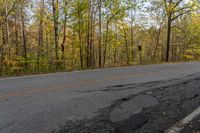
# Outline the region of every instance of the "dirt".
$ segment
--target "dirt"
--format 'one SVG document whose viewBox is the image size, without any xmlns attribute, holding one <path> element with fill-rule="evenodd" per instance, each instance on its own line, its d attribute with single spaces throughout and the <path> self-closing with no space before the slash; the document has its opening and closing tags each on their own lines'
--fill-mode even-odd
<svg viewBox="0 0 200 133">
<path fill-rule="evenodd" d="M 194 120 L 188 125 L 187 126 L 181 133 L 200 133 L 200 116 L 198 117 Z"/>
</svg>

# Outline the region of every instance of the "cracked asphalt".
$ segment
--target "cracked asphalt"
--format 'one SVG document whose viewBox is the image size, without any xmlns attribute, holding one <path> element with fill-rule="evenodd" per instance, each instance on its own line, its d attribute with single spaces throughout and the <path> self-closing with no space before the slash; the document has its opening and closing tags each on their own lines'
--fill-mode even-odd
<svg viewBox="0 0 200 133">
<path fill-rule="evenodd" d="M 132 95 L 128 96 L 116 101 L 109 107 L 100 110 L 100 115 L 91 119 L 84 119 L 80 121 L 75 121 L 67 122 L 60 130 L 54 132 L 61 133 L 163 133 L 172 126 L 176 123 L 195 110 L 200 104 L 200 76 L 196 76 L 186 77 L 180 80 L 160 82 L 153 85 L 149 83 L 152 88 L 148 91 L 142 92 L 136 95 Z M 193 131 L 197 131 L 199 128 L 199 119 L 196 119 L 192 127 L 190 124 L 182 133 L 193 133 Z M 146 85 L 141 87 L 149 87 L 147 83 Z"/>
<path fill-rule="evenodd" d="M 4 78 L 0 79 L 0 133 L 48 133 L 52 132 L 61 133 L 162 133 L 197 108 L 200 104 L 200 63 L 196 62 L 188 63 L 166 64 L 158 65 L 154 65 L 108 69 L 79 72 L 60 73 L 44 75 L 40 75 L 12 78 Z M 196 131 L 199 123 L 199 119 L 193 121 L 182 133 Z"/>
</svg>

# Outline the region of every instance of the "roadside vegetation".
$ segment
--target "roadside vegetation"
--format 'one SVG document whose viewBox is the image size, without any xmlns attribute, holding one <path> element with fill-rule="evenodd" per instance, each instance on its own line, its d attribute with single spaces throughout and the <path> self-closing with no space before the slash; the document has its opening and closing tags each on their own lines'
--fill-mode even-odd
<svg viewBox="0 0 200 133">
<path fill-rule="evenodd" d="M 158 63 L 167 62 L 196 61 L 200 60 L 200 0 L 0 0 L 0 76 L 18 75 L 40 73 L 101 68 L 108 67 Z"/>
</svg>

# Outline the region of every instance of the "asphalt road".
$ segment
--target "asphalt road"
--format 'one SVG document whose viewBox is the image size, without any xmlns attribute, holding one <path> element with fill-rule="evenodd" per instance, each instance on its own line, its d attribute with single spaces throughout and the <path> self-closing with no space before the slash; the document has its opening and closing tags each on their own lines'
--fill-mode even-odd
<svg viewBox="0 0 200 133">
<path fill-rule="evenodd" d="M 145 109 L 151 110 L 155 107 L 165 107 L 166 104 L 166 98 L 172 98 L 167 101 L 177 99 L 176 91 L 181 92 L 180 86 L 176 87 L 175 91 L 166 91 L 169 93 L 162 93 L 172 86 L 179 84 L 183 85 L 187 82 L 191 87 L 190 82 L 197 81 L 200 76 L 200 63 L 194 62 L 190 63 L 166 64 L 118 68 L 87 71 L 49 74 L 22 77 L 4 78 L 0 79 L 0 133 L 46 133 L 54 131 L 57 132 L 70 132 L 79 133 L 87 128 L 98 126 L 102 129 L 101 125 L 108 123 L 105 132 L 113 132 L 128 133 L 127 130 L 135 130 L 139 128 L 144 124 L 148 125 L 149 117 L 143 114 Z M 182 95 L 193 99 L 199 92 L 197 88 L 189 97 L 187 88 Z M 188 113 L 189 113 L 199 105 L 199 100 L 190 110 L 184 111 L 177 119 L 184 117 Z M 135 127 L 123 127 L 131 122 L 134 123 Z M 88 130 L 84 132 L 96 132 L 99 129 L 94 129 L 91 131 Z M 136 132 L 143 132 L 142 128 Z M 189 104 L 187 99 L 184 105 Z M 193 83 L 196 84 L 198 89 L 198 82 Z M 170 123 L 173 124 L 176 119 Z M 136 124 L 133 120 L 137 120 Z M 103 133 L 104 131 L 98 131 Z M 81 125 L 82 127 L 78 129 Z"/>
</svg>

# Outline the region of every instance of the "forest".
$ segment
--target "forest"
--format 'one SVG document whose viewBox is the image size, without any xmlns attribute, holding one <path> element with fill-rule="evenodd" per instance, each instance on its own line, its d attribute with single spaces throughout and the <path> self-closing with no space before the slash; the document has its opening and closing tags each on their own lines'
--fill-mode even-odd
<svg viewBox="0 0 200 133">
<path fill-rule="evenodd" d="M 171 62 L 200 61 L 200 0 L 0 0 L 0 76 L 31 74 L 90 69 L 135 65 L 139 65 Z"/>
</svg>

